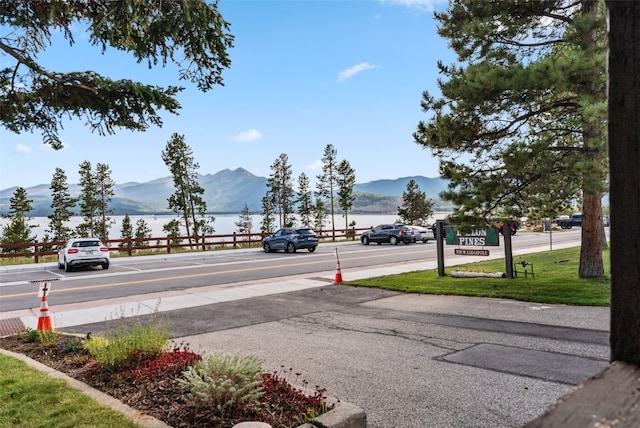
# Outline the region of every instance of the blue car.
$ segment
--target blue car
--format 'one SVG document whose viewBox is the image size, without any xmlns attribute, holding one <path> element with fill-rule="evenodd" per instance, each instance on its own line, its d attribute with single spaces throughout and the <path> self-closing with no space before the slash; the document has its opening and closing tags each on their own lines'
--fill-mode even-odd
<svg viewBox="0 0 640 428">
<path fill-rule="evenodd" d="M 282 228 L 263 240 L 262 245 L 264 252 L 268 253 L 273 251 L 282 250 L 288 253 L 294 253 L 299 249 L 306 249 L 310 252 L 314 252 L 318 244 L 318 239 L 313 230 L 306 228 Z"/>
</svg>

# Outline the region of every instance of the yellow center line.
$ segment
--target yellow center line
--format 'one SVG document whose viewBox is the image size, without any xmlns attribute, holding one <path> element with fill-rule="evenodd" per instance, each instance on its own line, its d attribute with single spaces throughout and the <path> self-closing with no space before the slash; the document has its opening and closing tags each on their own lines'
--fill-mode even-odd
<svg viewBox="0 0 640 428">
<path fill-rule="evenodd" d="M 55 290 L 55 293 L 61 293 L 82 290 L 86 290 L 115 287 L 149 283 L 170 281 L 216 275 L 228 274 L 251 271 L 271 270 L 289 266 L 283 264 L 263 267 L 236 269 L 184 275 L 161 278 L 144 279 L 140 280 L 113 283 L 98 285 L 87 285 L 62 289 L 59 288 Z M 373 255 L 365 255 L 367 256 L 353 257 L 349 257 L 342 260 L 345 261 L 378 258 L 387 258 L 389 254 Z M 11 298 L 28 296 L 33 295 L 33 292 L 18 293 L 14 294 L 0 295 L 0 299 L 4 299 Z M 318 261 L 295 263 L 296 266 L 322 264 L 329 263 L 328 259 L 323 261 Z M 145 273 L 143 271 L 139 273 Z"/>
</svg>

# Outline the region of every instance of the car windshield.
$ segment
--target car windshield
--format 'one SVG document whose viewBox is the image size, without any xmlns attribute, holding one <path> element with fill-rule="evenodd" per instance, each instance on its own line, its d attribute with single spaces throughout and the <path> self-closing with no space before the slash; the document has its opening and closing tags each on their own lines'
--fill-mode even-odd
<svg viewBox="0 0 640 428">
<path fill-rule="evenodd" d="M 295 231 L 299 234 L 304 235 L 314 235 L 314 232 L 312 230 L 308 229 L 298 229 Z"/>
<path fill-rule="evenodd" d="M 74 247 L 98 247 L 100 246 L 100 242 L 98 241 L 81 241 L 73 244 Z"/>
</svg>

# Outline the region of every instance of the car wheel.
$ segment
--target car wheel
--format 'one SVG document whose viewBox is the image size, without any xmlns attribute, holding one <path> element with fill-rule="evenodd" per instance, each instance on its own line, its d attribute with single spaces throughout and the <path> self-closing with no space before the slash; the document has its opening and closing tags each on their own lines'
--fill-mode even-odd
<svg viewBox="0 0 640 428">
<path fill-rule="evenodd" d="M 295 245 L 293 243 L 289 242 L 287 245 L 286 250 L 287 253 L 295 253 L 296 251 Z"/>
<path fill-rule="evenodd" d="M 72 269 L 70 263 L 69 265 L 67 261 L 65 257 L 64 262 L 64 268 L 65 272 L 71 272 Z"/>
<path fill-rule="evenodd" d="M 106 262 L 101 265 L 103 270 L 105 270 L 109 269 L 109 265 L 110 265 L 109 261 Z"/>
<path fill-rule="evenodd" d="M 316 247 L 309 247 L 308 250 L 310 252 L 314 252 L 316 249 Z"/>
<path fill-rule="evenodd" d="M 424 244 L 428 243 L 428 239 L 422 239 L 422 241 Z"/>
<path fill-rule="evenodd" d="M 370 238 L 367 236 L 363 236 L 361 240 L 364 245 L 369 245 L 370 243 Z"/>
<path fill-rule="evenodd" d="M 265 253 L 267 253 L 271 252 L 271 248 L 269 243 L 264 243 L 263 245 L 263 249 Z"/>
<path fill-rule="evenodd" d="M 403 241 L 405 245 L 407 245 L 411 243 L 413 241 L 409 240 L 405 240 Z"/>
<path fill-rule="evenodd" d="M 64 265 L 58 261 L 58 269 L 63 269 L 64 267 Z"/>
<path fill-rule="evenodd" d="M 390 236 L 389 241 L 390 244 L 393 245 L 397 245 L 398 241 L 397 237 L 393 236 Z"/>
</svg>

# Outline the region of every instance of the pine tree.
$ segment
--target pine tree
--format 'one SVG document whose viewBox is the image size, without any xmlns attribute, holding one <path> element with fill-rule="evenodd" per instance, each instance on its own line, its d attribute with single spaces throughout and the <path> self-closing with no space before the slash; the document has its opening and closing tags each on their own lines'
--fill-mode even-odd
<svg viewBox="0 0 640 428">
<path fill-rule="evenodd" d="M 327 217 L 327 211 L 325 203 L 323 199 L 316 196 L 315 201 L 312 207 L 313 222 L 313 226 L 314 230 L 319 231 L 323 230 L 326 217 Z"/>
<path fill-rule="evenodd" d="M 267 190 L 266 194 L 274 209 L 274 214 L 278 214 L 279 228 L 293 226 L 295 219 L 293 207 L 294 205 L 294 192 L 292 180 L 292 168 L 288 161 L 288 156 L 282 153 L 274 162 L 271 166 L 272 173 L 267 180 Z"/>
<path fill-rule="evenodd" d="M 83 57 L 70 51 L 74 46 L 73 34 L 83 34 L 98 51 L 112 50 L 128 54 L 138 62 L 146 62 L 150 68 L 175 63 L 179 79 L 192 82 L 202 91 L 207 91 L 216 85 L 222 85 L 222 71 L 231 64 L 227 50 L 233 47 L 233 36 L 229 33 L 230 25 L 223 18 L 218 10 L 218 2 L 195 1 L 136 2 L 87 0 L 83 1 L 24 1 L 4 2 L 0 8 L 3 24 L 0 33 L 0 49 L 3 53 L 3 66 L 0 70 L 0 120 L 7 129 L 16 133 L 42 131 L 45 142 L 57 149 L 63 148 L 58 132 L 69 118 L 82 120 L 101 135 L 113 134 L 116 128 L 144 131 L 153 125 L 162 126 L 161 109 L 176 115 L 181 107 L 175 96 L 183 89 L 175 86 L 164 88 L 132 81 L 128 79 L 114 80 L 93 71 L 71 71 L 49 70 L 37 57 L 51 45 L 53 33 L 59 35 L 69 42 L 69 52 L 65 55 L 79 61 Z M 89 63 L 80 69 L 89 70 Z"/>
<path fill-rule="evenodd" d="M 425 192 L 421 191 L 414 179 L 410 179 L 402 196 L 402 203 L 401 207 L 398 207 L 398 214 L 401 220 L 401 222 L 410 225 L 424 225 L 433 214 L 433 209 L 434 201 L 427 198 Z"/>
<path fill-rule="evenodd" d="M 149 238 L 151 238 L 151 230 L 146 222 L 143 218 L 139 218 L 136 223 L 136 228 L 134 234 L 135 238 L 134 239 L 134 245 L 137 247 L 144 247 L 148 246 Z"/>
<path fill-rule="evenodd" d="M 199 183 L 198 174 L 199 164 L 195 162 L 192 150 L 185 142 L 184 136 L 174 133 L 168 142 L 162 153 L 162 158 L 172 174 L 175 191 L 168 199 L 169 208 L 181 218 L 191 245 L 193 244 L 192 239 L 207 231 L 208 220 L 204 219 L 207 207 L 203 198 L 204 190 Z"/>
<path fill-rule="evenodd" d="M 10 222 L 2 228 L 2 233 L 0 241 L 3 244 L 15 244 L 35 241 L 36 237 L 31 235 L 31 231 L 38 225 L 30 225 L 28 221 L 32 219 L 28 215 L 32 208 L 33 200 L 28 199 L 26 190 L 22 187 L 18 187 L 14 191 L 10 200 L 10 205 L 9 212 L 2 217 L 10 219 Z M 17 248 L 3 248 L 3 253 L 15 253 L 24 251 L 29 247 L 21 247 Z"/>
<path fill-rule="evenodd" d="M 303 226 L 308 226 L 312 224 L 312 216 L 313 208 L 312 201 L 313 193 L 310 187 L 310 182 L 308 176 L 304 172 L 299 175 L 298 180 L 297 201 L 298 209 L 298 213 L 300 217 L 300 221 Z"/>
<path fill-rule="evenodd" d="M 493 217 L 512 218 L 538 211 L 544 203 L 547 211 L 558 211 L 581 197 L 583 219 L 579 277 L 599 277 L 604 275 L 602 256 L 602 193 L 606 188 L 607 162 L 606 139 L 606 30 L 603 0 L 578 0 L 568 7 L 566 2 L 550 1 L 501 1 L 451 0 L 447 12 L 435 14 L 441 36 L 447 39 L 459 58 L 455 65 L 437 64 L 442 78 L 438 83 L 442 96 L 437 98 L 424 91 L 421 108 L 432 115 L 427 121 L 420 122 L 414 136 L 416 143 L 428 148 L 439 158 L 441 175 L 450 181 L 450 189 L 441 195 L 455 206 L 452 220 L 481 223 L 491 221 Z"/>
<path fill-rule="evenodd" d="M 244 205 L 240 212 L 238 221 L 234 223 L 237 228 L 238 233 L 243 234 L 250 234 L 252 230 L 253 224 L 252 214 L 248 207 L 246 203 Z"/>
<path fill-rule="evenodd" d="M 120 239 L 125 240 L 131 240 L 134 234 L 132 225 L 131 220 L 128 214 L 125 214 L 121 226 Z M 121 248 L 128 246 L 127 242 L 122 242 L 117 245 Z"/>
<path fill-rule="evenodd" d="M 167 235 L 169 239 L 169 245 L 179 245 L 181 242 L 181 240 L 176 238 L 180 237 L 180 221 L 177 219 L 172 219 L 167 223 L 163 225 L 163 230 Z"/>
<path fill-rule="evenodd" d="M 354 188 L 356 179 L 355 176 L 355 171 L 347 160 L 343 160 L 336 166 L 336 182 L 338 189 L 337 195 L 338 199 L 338 204 L 343 212 L 343 216 L 345 220 L 345 231 L 349 229 L 348 214 L 352 207 L 355 200 Z"/>
<path fill-rule="evenodd" d="M 322 174 L 317 176 L 316 189 L 317 194 L 321 197 L 329 200 L 329 205 L 328 207 L 331 217 L 332 237 L 335 241 L 335 214 L 334 193 L 337 186 L 337 177 L 336 173 L 337 161 L 337 151 L 332 144 L 328 144 L 325 148 L 323 156 L 321 159 L 322 167 Z"/>
<path fill-rule="evenodd" d="M 49 227 L 46 231 L 50 236 L 50 240 L 56 242 L 63 242 L 69 239 L 72 233 L 72 229 L 66 225 L 73 214 L 72 210 L 78 200 L 71 197 L 68 186 L 66 173 L 60 168 L 56 168 L 53 175 L 50 186 L 52 197 L 51 207 L 52 213 L 48 215 L 49 221 Z"/>
<path fill-rule="evenodd" d="M 271 233 L 275 232 L 275 209 L 272 197 L 268 192 L 261 200 L 262 212 L 261 229 L 263 233 L 271 234 Z"/>
<path fill-rule="evenodd" d="M 83 217 L 83 221 L 76 228 L 76 234 L 81 237 L 95 237 L 97 232 L 97 219 L 100 203 L 96 196 L 98 194 L 97 187 L 96 178 L 92 170 L 92 164 L 88 161 L 84 161 L 79 166 L 79 171 L 80 178 L 79 183 L 81 190 L 79 200 L 80 213 Z"/>
<path fill-rule="evenodd" d="M 101 240 L 105 241 L 109 239 L 108 232 L 114 222 L 108 215 L 113 213 L 113 211 L 109 206 L 110 203 L 114 194 L 113 188 L 115 183 L 111 178 L 111 172 L 107 164 L 98 163 L 96 166 L 95 181 L 97 192 L 96 198 L 98 207 L 97 210 L 98 211 L 97 224 L 96 224 L 98 236 Z"/>
</svg>

